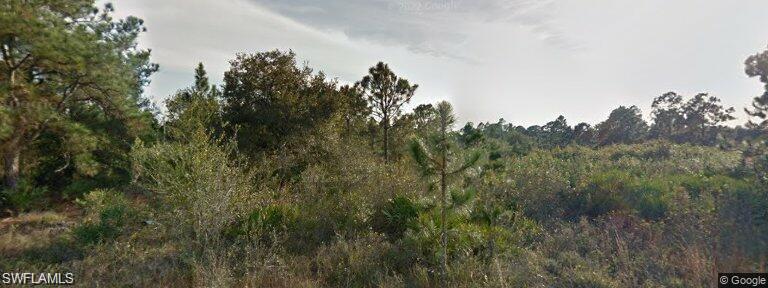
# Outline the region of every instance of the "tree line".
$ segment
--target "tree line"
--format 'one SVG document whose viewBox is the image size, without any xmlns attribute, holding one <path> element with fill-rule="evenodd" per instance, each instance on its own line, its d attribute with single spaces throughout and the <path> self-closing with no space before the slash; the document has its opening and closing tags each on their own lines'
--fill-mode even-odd
<svg viewBox="0 0 768 288">
<path fill-rule="evenodd" d="M 419 85 L 400 76 L 384 61 L 374 64 L 348 85 L 298 61 L 294 52 L 277 50 L 234 55 L 220 85 L 213 84 L 202 62 L 197 65 L 189 85 L 168 96 L 164 114 L 148 102 L 142 90 L 159 67 L 150 61 L 150 51 L 138 48 L 137 37 L 147 29 L 139 18 L 113 19 L 111 4 L 98 9 L 92 0 L 10 0 L 0 3 L 0 151 L 3 156 L 1 209 L 15 220 L 0 224 L 0 271 L 36 271 L 41 268 L 75 272 L 78 280 L 92 286 L 419 287 L 474 286 L 507 287 L 551 286 L 564 287 L 708 286 L 718 271 L 753 271 L 764 269 L 768 252 L 768 153 L 765 140 L 768 123 L 768 49 L 745 59 L 745 73 L 766 85 L 745 110 L 751 119 L 742 126 L 728 126 L 736 110 L 706 92 L 687 97 L 670 91 L 652 99 L 649 123 L 636 106 L 619 106 L 601 123 L 570 125 L 563 115 L 547 123 L 526 127 L 500 121 L 458 126 L 450 102 L 416 105 Z"/>
<path fill-rule="evenodd" d="M 396 75 L 387 64 L 380 62 L 370 68 L 367 75 L 351 85 L 344 85 L 305 65 L 298 65 L 293 51 L 272 51 L 237 55 L 232 61 L 221 86 L 211 84 L 202 63 L 195 70 L 195 82 L 189 87 L 180 90 L 166 100 L 167 112 L 162 123 L 141 91 L 159 66 L 149 61 L 150 51 L 137 48 L 136 37 L 145 30 L 142 20 L 132 17 L 115 21 L 111 16 L 112 5 L 100 11 L 93 9 L 88 0 L 65 3 L 44 0 L 35 5 L 25 5 L 23 0 L 4 3 L 2 39 L 2 98 L 0 136 L 3 155 L 3 185 L 7 189 L 42 186 L 65 195 L 73 191 L 124 183 L 130 178 L 125 156 L 135 138 L 149 143 L 162 139 L 183 139 L 185 133 L 200 127 L 215 135 L 236 139 L 239 151 L 251 157 L 279 150 L 291 138 L 331 121 L 338 122 L 338 133 L 364 135 L 386 161 L 403 156 L 410 135 L 438 122 L 439 108 L 429 104 L 418 105 L 411 112 L 405 109 L 416 93 L 418 86 Z M 521 154 L 535 148 L 550 148 L 571 145 L 599 146 L 636 143 L 656 139 L 693 144 L 733 148 L 762 136 L 766 123 L 767 94 L 757 96 L 746 112 L 759 122 L 750 121 L 744 126 L 730 127 L 723 124 L 734 119 L 734 108 L 723 106 L 719 98 L 703 92 L 687 98 L 672 91 L 652 99 L 651 124 L 646 122 L 637 106 L 621 106 L 612 111 L 606 120 L 595 125 L 583 122 L 571 127 L 562 115 L 544 125 L 516 126 L 501 119 L 495 123 L 466 124 L 459 131 L 465 146 L 481 137 L 501 138 Z M 749 57 L 745 63 L 745 74 L 767 83 L 767 51 Z"/>
</svg>

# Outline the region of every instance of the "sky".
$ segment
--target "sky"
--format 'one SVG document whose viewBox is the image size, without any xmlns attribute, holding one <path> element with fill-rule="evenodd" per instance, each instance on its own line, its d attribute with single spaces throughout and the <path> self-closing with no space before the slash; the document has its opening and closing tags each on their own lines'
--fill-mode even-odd
<svg viewBox="0 0 768 288">
<path fill-rule="evenodd" d="M 192 85 L 195 64 L 203 61 L 214 84 L 219 82 L 236 53 L 253 53 L 276 49 L 293 50 L 302 62 L 343 83 L 358 81 L 378 60 L 388 63 L 395 73 L 419 85 L 412 105 L 447 100 L 453 103 L 460 122 L 494 122 L 501 118 L 517 125 L 541 125 L 563 114 L 572 126 L 580 122 L 597 123 L 607 118 L 611 110 L 621 105 L 638 105 L 648 117 L 652 98 L 672 90 L 688 97 L 704 91 L 720 98 L 724 104 L 735 108 L 738 119 L 729 124 L 741 124 L 747 119 L 742 109 L 763 90 L 759 81 L 744 74 L 744 59 L 768 48 L 768 0 L 506 0 L 146 0 L 113 0 L 117 18 L 132 15 L 144 19 L 148 31 L 140 36 L 140 46 L 152 49 L 152 60 L 161 66 L 145 93 L 158 105 L 176 90 Z"/>
</svg>

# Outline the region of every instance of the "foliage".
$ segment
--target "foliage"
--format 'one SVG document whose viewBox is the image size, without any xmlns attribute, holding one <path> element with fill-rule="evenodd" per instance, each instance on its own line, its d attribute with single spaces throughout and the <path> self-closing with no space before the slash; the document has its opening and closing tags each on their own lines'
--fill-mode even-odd
<svg viewBox="0 0 768 288">
<path fill-rule="evenodd" d="M 385 162 L 389 163 L 390 157 L 390 130 L 397 121 L 402 112 L 402 106 L 410 101 L 418 87 L 416 84 L 411 85 L 408 80 L 396 76 L 386 63 L 380 62 L 369 69 L 369 74 L 363 77 L 363 79 L 354 85 L 359 87 L 367 100 L 374 120 L 378 123 L 379 127 L 383 132 L 383 151 Z"/>
<path fill-rule="evenodd" d="M 454 155 L 453 146 L 448 135 L 455 121 L 453 113 L 452 106 L 447 102 L 444 101 L 437 104 L 437 109 L 439 127 L 428 140 L 431 147 L 429 151 L 424 148 L 420 142 L 414 141 L 411 146 L 412 156 L 419 167 L 423 176 L 437 178 L 436 183 L 432 184 L 439 184 L 440 196 L 438 201 L 440 208 L 440 219 L 439 221 L 441 228 L 440 236 L 442 249 L 442 270 L 444 274 L 447 269 L 448 248 L 447 221 L 447 194 L 449 187 L 449 182 L 474 165 L 479 158 L 479 154 L 475 153 L 470 156 L 463 162 L 457 162 L 453 159 Z M 451 193 L 451 199 L 453 204 L 460 204 L 467 201 L 469 196 Z"/>
<path fill-rule="evenodd" d="M 129 221 L 136 221 L 135 217 L 136 212 L 130 210 L 128 201 L 123 195 L 118 192 L 109 190 L 94 190 L 84 196 L 84 200 L 77 202 L 85 207 L 87 215 L 82 225 L 75 228 L 73 232 L 75 239 L 80 243 L 84 245 L 92 245 L 103 241 L 112 240 L 120 235 Z"/>
<path fill-rule="evenodd" d="M 22 175 L 32 184 L 29 170 L 37 169 L 41 180 L 39 186 L 47 186 L 46 179 L 59 178 L 62 186 L 54 186 L 52 191 L 58 191 L 78 178 L 105 179 L 120 178 L 111 175 L 125 175 L 124 157 L 130 147 L 126 143 L 137 137 L 151 138 L 149 132 L 154 120 L 146 109 L 146 102 L 141 98 L 142 88 L 148 81 L 149 75 L 157 70 L 157 65 L 149 63 L 149 51 L 137 47 L 136 38 L 145 30 L 142 20 L 134 17 L 117 20 L 112 19 L 112 5 L 97 10 L 93 1 L 14 1 L 4 1 L 0 14 L 0 35 L 2 64 L 0 64 L 0 116 L 0 149 L 3 155 L 4 169 L 4 187 L 15 191 Z M 45 158 L 50 154 L 58 157 Z"/>
<path fill-rule="evenodd" d="M 10 271 L 72 271 L 82 286 L 412 287 L 709 287 L 717 271 L 764 271 L 768 252 L 768 192 L 763 122 L 735 128 L 721 125 L 732 118 L 732 109 L 723 107 L 718 99 L 701 92 L 687 101 L 671 91 L 653 100 L 653 125 L 649 128 L 637 106 L 620 106 L 598 125 L 580 123 L 571 127 L 563 115 L 543 125 L 519 126 L 503 121 L 465 125 L 456 131 L 452 105 L 447 102 L 417 105 L 412 111 L 405 111 L 418 86 L 396 75 L 381 61 L 358 83 L 343 86 L 297 61 L 293 52 L 274 51 L 237 55 L 224 77 L 222 91 L 211 82 L 202 64 L 197 65 L 193 84 L 170 97 L 160 139 L 154 137 L 155 122 L 141 100 L 141 89 L 156 66 L 148 63 L 148 51 L 136 48 L 135 39 L 143 29 L 140 19 L 111 20 L 111 6 L 96 12 L 91 1 L 11 1 L 0 5 L 0 38 L 2 42 L 0 130 L 7 188 L 0 195 L 3 205 L 24 213 L 0 220 L 0 269 Z M 747 58 L 746 73 L 765 82 L 764 52 Z M 763 96 L 756 98 L 749 115 L 765 118 Z"/>
<path fill-rule="evenodd" d="M 220 111 L 219 99 L 220 95 L 218 88 L 209 84 L 209 79 L 202 63 L 200 62 L 195 70 L 195 81 L 192 87 L 181 90 L 165 101 L 168 110 L 167 117 L 164 127 L 168 136 L 174 139 L 178 139 L 182 140 L 187 137 L 189 133 L 202 129 L 211 134 L 219 132 L 223 127 Z"/>
<path fill-rule="evenodd" d="M 244 216 L 250 204 L 257 204 L 256 187 L 252 186 L 251 175 L 236 162 L 229 158 L 232 144 L 213 141 L 203 131 L 199 130 L 194 134 L 193 140 L 186 144 L 180 143 L 162 143 L 147 148 L 139 141 L 132 150 L 135 178 L 147 191 L 148 195 L 158 210 L 158 221 L 172 223 L 177 237 L 181 239 L 190 239 L 194 244 L 193 249 L 200 251 L 211 245 L 221 245 L 221 232 L 231 223 Z"/>
<path fill-rule="evenodd" d="M 47 187 L 40 187 L 32 185 L 27 181 L 22 180 L 18 188 L 15 190 L 6 189 L 0 192 L 0 202 L 9 204 L 7 206 L 14 207 L 17 211 L 24 212 L 42 208 L 48 205 L 48 202 L 46 198 L 47 191 Z"/>
<path fill-rule="evenodd" d="M 598 145 L 607 145 L 621 143 L 637 143 L 643 140 L 648 130 L 648 125 L 642 118 L 640 109 L 635 106 L 630 107 L 620 106 L 611 112 L 607 120 L 596 125 Z"/>
<path fill-rule="evenodd" d="M 388 236 L 391 241 L 395 241 L 402 238 L 405 232 L 409 229 L 417 229 L 416 220 L 421 209 L 409 199 L 400 195 L 387 202 L 381 209 L 378 209 L 371 219 L 372 223 L 371 225 L 374 230 Z"/>
<path fill-rule="evenodd" d="M 718 130 L 716 128 L 720 123 L 735 119 L 732 115 L 734 108 L 724 108 L 720 103 L 720 98 L 701 93 L 683 103 L 683 97 L 673 92 L 669 92 L 654 99 L 652 106 L 654 122 L 650 130 L 650 138 L 665 139 L 673 141 L 709 145 L 716 143 Z"/>
<path fill-rule="evenodd" d="M 338 108 L 339 93 L 335 82 L 326 80 L 323 72 L 315 73 L 308 67 L 299 67 L 296 62 L 295 55 L 292 51 L 286 52 L 275 50 L 274 51 L 251 54 L 238 54 L 236 58 L 230 62 L 231 67 L 224 76 L 222 119 L 231 126 L 229 134 L 237 136 L 239 150 L 253 157 L 259 152 L 278 148 L 280 144 L 291 136 L 310 130 L 329 120 Z"/>
<path fill-rule="evenodd" d="M 761 95 L 754 98 L 752 104 L 752 108 L 745 109 L 746 113 L 751 116 L 756 117 L 762 121 L 758 123 L 750 122 L 753 126 L 764 128 L 768 125 L 768 108 L 768 50 L 748 57 L 745 61 L 745 73 L 750 77 L 758 77 L 759 81 L 765 85 L 765 91 Z"/>
</svg>

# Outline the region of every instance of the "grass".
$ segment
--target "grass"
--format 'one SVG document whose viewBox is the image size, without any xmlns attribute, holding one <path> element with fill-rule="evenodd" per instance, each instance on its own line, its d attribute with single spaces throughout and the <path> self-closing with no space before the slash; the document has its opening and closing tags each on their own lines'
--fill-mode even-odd
<svg viewBox="0 0 768 288">
<path fill-rule="evenodd" d="M 45 211 L 24 213 L 13 217 L 8 217 L 0 220 L 0 255 L 4 256 L 7 261 L 0 261 L 0 269 L 7 271 L 14 271 L 28 269 L 37 269 L 70 261 L 79 258 L 81 253 L 72 242 L 70 232 L 79 220 L 71 211 L 63 212 Z"/>
</svg>

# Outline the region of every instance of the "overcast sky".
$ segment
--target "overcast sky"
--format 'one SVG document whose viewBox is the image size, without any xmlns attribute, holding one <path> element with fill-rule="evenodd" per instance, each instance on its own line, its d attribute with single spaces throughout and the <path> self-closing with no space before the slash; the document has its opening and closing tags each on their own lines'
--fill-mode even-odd
<svg viewBox="0 0 768 288">
<path fill-rule="evenodd" d="M 376 61 L 385 61 L 398 75 L 420 84 L 413 103 L 425 103 L 443 99 L 452 101 L 461 121 L 495 121 L 502 117 L 509 122 L 521 125 L 542 124 L 563 114 L 571 125 L 581 122 L 595 123 L 605 119 L 612 109 L 620 105 L 638 105 L 647 115 L 652 99 L 668 90 L 690 96 L 699 92 L 709 92 L 737 109 L 738 124 L 744 121 L 743 109 L 762 89 L 757 79 L 747 78 L 742 69 L 745 57 L 766 49 L 768 42 L 768 0 L 642 0 L 371 0 L 114 0 L 117 16 L 133 15 L 144 19 L 149 30 L 140 40 L 142 46 L 152 49 L 153 61 L 160 64 L 160 72 L 154 75 L 147 93 L 158 103 L 178 89 L 192 84 L 194 66 L 200 61 L 205 64 L 213 81 L 219 83 L 230 59 L 238 52 L 250 53 L 274 49 L 291 49 L 310 66 L 344 82 L 358 81 Z"/>
</svg>

